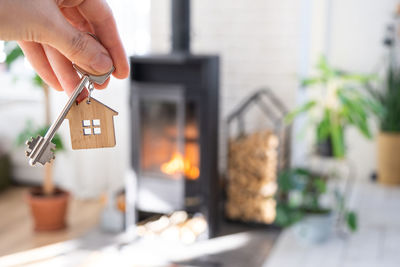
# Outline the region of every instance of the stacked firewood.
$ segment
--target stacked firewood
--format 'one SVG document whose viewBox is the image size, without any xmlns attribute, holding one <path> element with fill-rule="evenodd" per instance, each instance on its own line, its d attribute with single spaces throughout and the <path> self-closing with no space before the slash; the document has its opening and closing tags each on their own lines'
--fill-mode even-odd
<svg viewBox="0 0 400 267">
<path fill-rule="evenodd" d="M 207 223 L 205 219 L 202 215 L 189 216 L 185 211 L 176 211 L 169 215 L 164 215 L 159 217 L 151 218 L 143 222 L 139 222 L 136 228 L 137 234 L 142 237 L 153 238 L 161 238 L 165 240 L 179 242 L 186 244 L 190 244 L 198 240 L 200 236 L 206 232 L 207 228 Z"/>
<path fill-rule="evenodd" d="M 261 131 L 246 136 L 231 140 L 229 144 L 228 167 L 227 201 L 226 206 L 226 213 L 229 219 L 240 220 L 248 222 L 273 223 L 276 214 L 275 209 L 276 203 L 273 197 L 277 189 L 277 185 L 278 143 L 278 139 L 276 135 L 270 131 Z"/>
</svg>

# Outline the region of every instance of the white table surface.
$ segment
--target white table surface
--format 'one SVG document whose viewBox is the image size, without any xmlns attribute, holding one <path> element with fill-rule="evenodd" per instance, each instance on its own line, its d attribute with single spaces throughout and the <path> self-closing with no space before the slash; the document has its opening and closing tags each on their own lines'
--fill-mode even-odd
<svg viewBox="0 0 400 267">
<path fill-rule="evenodd" d="M 351 203 L 358 213 L 359 219 L 359 228 L 357 232 L 345 238 L 335 236 L 325 243 L 317 245 L 303 245 L 298 242 L 291 229 L 285 230 L 280 236 L 264 266 L 265 267 L 334 267 L 396 267 L 400 266 L 400 187 L 386 187 L 376 183 L 368 182 L 356 182 Z"/>
</svg>

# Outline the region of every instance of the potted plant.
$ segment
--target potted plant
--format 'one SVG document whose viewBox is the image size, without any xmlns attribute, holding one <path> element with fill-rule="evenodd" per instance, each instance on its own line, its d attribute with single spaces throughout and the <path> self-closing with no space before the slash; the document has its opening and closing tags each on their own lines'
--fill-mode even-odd
<svg viewBox="0 0 400 267">
<path fill-rule="evenodd" d="M 349 73 L 331 67 L 327 62 L 326 58 L 322 56 L 319 60 L 317 67 L 318 75 L 302 80 L 302 86 L 309 88 L 316 89 L 311 91 L 312 99 L 288 114 L 286 118 L 286 122 L 292 122 L 297 115 L 308 112 L 315 127 L 317 154 L 328 157 L 343 158 L 346 152 L 344 131 L 347 126 L 355 126 L 366 138 L 371 138 L 372 136 L 368 122 L 368 115 L 374 112 L 379 112 L 380 105 L 366 94 L 360 91 L 360 88 L 365 88 L 368 82 L 376 78 L 374 76 Z"/>
<path fill-rule="evenodd" d="M 347 229 L 352 232 L 356 231 L 357 227 L 357 217 L 355 212 L 348 209 L 345 204 L 345 199 L 342 193 L 337 189 L 333 190 L 333 195 L 327 188 L 328 180 L 328 176 L 319 175 L 305 168 L 295 168 L 282 171 L 279 175 L 278 180 L 278 191 L 276 195 L 277 205 L 275 223 L 279 226 L 286 227 L 294 225 L 293 229 L 297 237 L 302 241 L 308 243 L 317 243 L 325 241 L 330 236 L 335 224 L 335 218 L 340 223 L 345 221 Z M 323 205 L 323 199 L 327 200 L 332 195 L 332 202 L 326 201 Z"/>
<path fill-rule="evenodd" d="M 400 67 L 396 60 L 398 46 L 395 45 L 398 38 L 394 26 L 392 25 L 387 28 L 387 34 L 384 43 L 388 48 L 389 54 L 388 66 L 386 72 L 386 77 L 381 84 L 379 90 L 376 90 L 371 87 L 368 87 L 370 93 L 380 104 L 383 111 L 379 113 L 376 113 L 379 123 L 380 131 L 378 137 L 378 182 L 389 185 L 396 185 L 400 184 L 400 166 L 399 162 L 400 154 Z"/>
<path fill-rule="evenodd" d="M 34 220 L 35 230 L 40 231 L 63 229 L 66 225 L 65 221 L 69 194 L 65 191 L 55 187 L 53 180 L 53 173 L 52 164 L 47 163 L 44 167 L 44 179 L 41 187 L 35 187 L 30 189 L 27 196 L 27 201 L 30 206 L 31 211 Z M 29 138 L 39 135 L 44 136 L 51 123 L 50 118 L 49 86 L 36 74 L 33 78 L 33 83 L 37 86 L 43 89 L 44 93 L 45 113 L 45 126 L 39 127 L 34 126 L 32 122 L 28 120 L 26 127 L 19 135 L 16 141 L 17 145 L 24 145 Z M 6 54 L 7 52 L 6 65 L 9 67 L 17 59 L 23 56 L 22 50 L 16 45 L 12 43 L 7 43 Z M 56 146 L 55 152 L 61 151 L 63 148 L 62 140 L 58 134 L 56 134 L 52 141 Z"/>
</svg>

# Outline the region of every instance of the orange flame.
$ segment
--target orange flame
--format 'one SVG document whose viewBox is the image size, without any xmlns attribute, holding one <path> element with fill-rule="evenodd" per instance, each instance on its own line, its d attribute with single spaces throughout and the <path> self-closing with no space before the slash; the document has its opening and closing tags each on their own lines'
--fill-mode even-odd
<svg viewBox="0 0 400 267">
<path fill-rule="evenodd" d="M 199 168 L 191 164 L 191 163 L 188 159 L 184 159 L 180 153 L 175 152 L 172 157 L 171 160 L 161 165 L 161 171 L 165 173 L 171 175 L 178 174 L 183 172 L 186 178 L 193 180 L 197 179 L 199 176 Z"/>
</svg>

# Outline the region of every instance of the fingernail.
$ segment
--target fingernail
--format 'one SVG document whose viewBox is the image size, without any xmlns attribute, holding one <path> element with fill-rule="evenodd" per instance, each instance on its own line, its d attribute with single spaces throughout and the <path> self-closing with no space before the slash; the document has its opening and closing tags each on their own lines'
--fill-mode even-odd
<svg viewBox="0 0 400 267">
<path fill-rule="evenodd" d="M 97 72 L 102 74 L 107 72 L 112 68 L 112 64 L 113 64 L 111 59 L 109 56 L 102 53 L 101 53 L 96 56 L 96 57 L 91 63 L 91 67 Z"/>
</svg>

